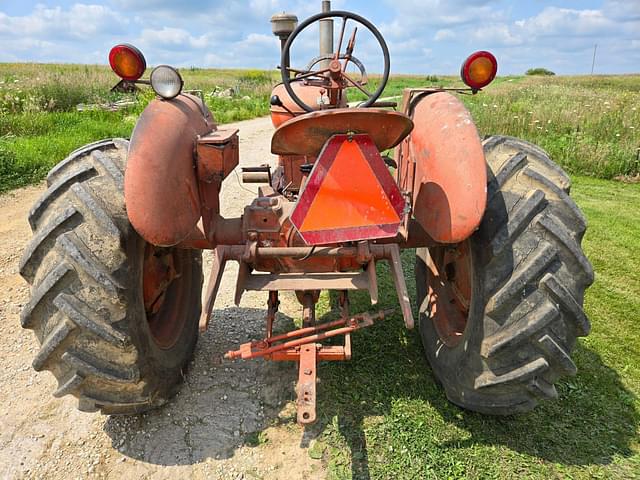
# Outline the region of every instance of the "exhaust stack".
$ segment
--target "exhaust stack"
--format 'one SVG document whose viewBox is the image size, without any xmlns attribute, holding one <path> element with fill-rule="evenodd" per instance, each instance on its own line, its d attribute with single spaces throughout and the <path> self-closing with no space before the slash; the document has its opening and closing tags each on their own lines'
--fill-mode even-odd
<svg viewBox="0 0 640 480">
<path fill-rule="evenodd" d="M 321 56 L 332 54 L 334 49 L 334 19 L 324 19 L 320 21 L 319 31 L 320 33 L 319 45 L 320 44 L 319 52 Z M 322 0 L 322 13 L 326 13 L 331 11 L 331 0 Z M 329 61 L 322 61 L 320 68 L 324 69 L 329 67 Z"/>
</svg>

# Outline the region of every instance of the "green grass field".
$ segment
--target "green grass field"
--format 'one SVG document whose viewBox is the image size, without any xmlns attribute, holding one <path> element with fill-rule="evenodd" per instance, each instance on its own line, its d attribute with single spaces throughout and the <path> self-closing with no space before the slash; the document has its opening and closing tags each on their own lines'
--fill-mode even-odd
<svg viewBox="0 0 640 480">
<path fill-rule="evenodd" d="M 492 417 L 465 411 L 449 403 L 424 360 L 418 332 L 407 332 L 400 315 L 354 335 L 354 357 L 350 363 L 323 364 L 320 370 L 319 408 L 322 418 L 314 450 L 324 454 L 333 478 L 411 479 L 600 478 L 626 479 L 640 477 L 640 327 L 640 255 L 636 252 L 640 241 L 640 186 L 583 177 L 573 177 L 573 196 L 588 218 L 589 226 L 583 245 L 596 273 L 596 283 L 587 291 L 585 307 L 592 324 L 592 333 L 579 341 L 573 357 L 578 368 L 577 376 L 561 381 L 558 386 L 559 400 L 542 404 L 531 413 L 509 417 Z M 374 309 L 397 307 L 396 293 L 383 264 L 379 266 L 379 277 L 388 283 L 381 284 L 381 304 Z M 406 251 L 403 258 L 408 287 L 412 288 L 414 252 Z M 352 311 L 373 310 L 366 294 L 352 297 Z M 329 299 L 325 297 L 325 307 L 328 311 Z"/>
<path fill-rule="evenodd" d="M 501 77 L 477 96 L 461 96 L 473 114 L 482 135 L 502 134 L 520 137 L 540 145 L 570 173 L 610 179 L 619 176 L 635 177 L 640 173 L 640 76 L 571 77 Z M 76 112 L 77 104 L 97 104 L 123 98 L 108 92 L 118 79 L 107 67 L 74 65 L 0 64 L 0 192 L 41 180 L 52 166 L 74 149 L 98 138 L 114 136 L 128 137 L 140 112 L 154 96 L 148 89 L 138 96 L 136 105 L 116 112 L 94 111 Z M 202 90 L 208 104 L 220 124 L 268 114 L 271 88 L 278 80 L 279 73 L 253 70 L 210 70 L 193 68 L 182 70 L 186 89 Z M 453 86 L 461 83 L 453 77 L 396 76 L 391 79 L 383 96 L 399 96 L 404 88 L 430 85 Z M 233 98 L 219 98 L 212 93 L 231 88 L 237 93 Z"/>
<path fill-rule="evenodd" d="M 640 76 L 614 76 L 606 77 L 503 77 L 477 96 L 463 96 L 483 135 L 496 133 L 517 136 L 539 144 L 573 176 L 572 194 L 590 222 L 583 245 L 596 273 L 596 282 L 587 292 L 585 306 L 593 326 L 591 335 L 579 341 L 574 356 L 579 374 L 558 384 L 559 400 L 543 404 L 533 412 L 515 417 L 494 418 L 464 411 L 448 402 L 423 359 L 418 333 L 405 331 L 399 315 L 354 335 L 354 357 L 351 362 L 322 365 L 318 407 L 320 422 L 313 429 L 315 437 L 308 454 L 324 459 L 331 478 L 377 479 L 468 478 L 640 478 L 640 253 L 640 185 L 605 180 L 619 176 L 636 177 L 640 171 Z M 115 77 L 103 67 L 0 64 L 0 167 L 0 191 L 35 182 L 71 150 L 96 139 L 114 136 L 128 136 L 142 108 L 153 97 L 148 93 L 141 94 L 138 105 L 119 112 L 75 111 L 75 104 L 106 102 Z M 228 122 L 267 114 L 270 88 L 277 79 L 276 72 L 192 70 L 184 70 L 187 88 L 200 88 L 219 122 Z M 396 294 L 383 265 L 379 266 L 381 308 L 397 307 Z M 405 86 L 425 86 L 427 78 L 397 77 L 391 80 L 384 96 L 399 95 Z M 209 95 L 217 88 L 237 88 L 239 94 L 231 100 Z M 372 309 L 365 295 L 352 297 L 353 312 Z M 413 253 L 407 250 L 402 260 L 412 289 Z M 323 296 L 323 312 L 330 312 L 331 299 Z M 454 78 L 436 79 L 440 85 L 453 85 Z"/>
</svg>

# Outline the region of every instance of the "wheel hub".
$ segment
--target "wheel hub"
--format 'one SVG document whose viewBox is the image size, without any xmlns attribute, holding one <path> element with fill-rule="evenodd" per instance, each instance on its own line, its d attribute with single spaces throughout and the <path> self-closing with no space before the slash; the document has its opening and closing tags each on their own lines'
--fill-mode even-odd
<svg viewBox="0 0 640 480">
<path fill-rule="evenodd" d="M 472 266 L 468 240 L 453 247 L 446 247 L 430 249 L 427 265 L 428 269 L 428 289 L 429 315 L 442 342 L 449 347 L 455 347 L 461 340 L 467 325 L 472 293 Z"/>
<path fill-rule="evenodd" d="M 184 326 L 184 317 L 179 310 L 186 287 L 185 282 L 181 281 L 181 262 L 178 250 L 158 247 L 148 244 L 145 249 L 143 269 L 143 299 L 148 325 L 153 339 L 160 348 L 166 349 L 172 347 L 177 340 Z"/>
</svg>

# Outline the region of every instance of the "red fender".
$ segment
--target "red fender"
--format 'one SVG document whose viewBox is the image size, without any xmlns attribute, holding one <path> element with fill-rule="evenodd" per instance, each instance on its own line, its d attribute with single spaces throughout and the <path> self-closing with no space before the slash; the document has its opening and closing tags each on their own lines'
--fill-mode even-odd
<svg viewBox="0 0 640 480">
<path fill-rule="evenodd" d="M 416 101 L 411 116 L 415 125 L 413 132 L 408 140 L 409 163 L 415 162 L 415 173 L 413 185 L 413 213 L 416 219 L 430 236 L 439 243 L 457 243 L 467 239 L 478 227 L 485 212 L 487 175 L 483 147 L 471 115 L 459 99 L 445 91 L 424 96 Z"/>
<path fill-rule="evenodd" d="M 154 100 L 149 104 L 140 117 L 131 138 L 125 175 L 125 203 L 129 220 L 137 232 L 148 242 L 158 246 L 173 246 L 185 239 L 193 230 L 201 216 L 201 203 L 195 167 L 195 146 L 197 137 L 211 132 L 215 127 L 213 118 L 200 99 L 190 95 L 181 95 L 172 100 Z"/>
</svg>

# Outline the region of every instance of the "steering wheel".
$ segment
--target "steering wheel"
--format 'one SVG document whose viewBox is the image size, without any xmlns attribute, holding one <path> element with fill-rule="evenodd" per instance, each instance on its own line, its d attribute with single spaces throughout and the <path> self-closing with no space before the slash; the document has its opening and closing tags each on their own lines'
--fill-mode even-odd
<svg viewBox="0 0 640 480">
<path fill-rule="evenodd" d="M 281 72 L 283 85 L 293 101 L 305 111 L 310 112 L 317 110 L 308 105 L 298 97 L 291 84 L 295 82 L 303 81 L 307 84 L 322 87 L 327 90 L 331 105 L 337 105 L 341 91 L 347 88 L 356 88 L 366 95 L 367 99 L 358 107 L 368 107 L 374 104 L 384 90 L 388 81 L 390 69 L 390 57 L 387 45 L 382 35 L 372 23 L 357 14 L 345 11 L 331 11 L 318 14 L 307 19 L 296 28 L 289 37 L 282 51 L 281 64 Z M 305 69 L 290 68 L 287 64 L 287 60 L 290 56 L 290 50 L 293 43 L 300 33 L 312 24 L 327 18 L 342 18 L 342 24 L 337 49 L 333 54 L 313 59 Z M 348 19 L 365 26 L 373 34 L 382 50 L 384 59 L 384 71 L 379 85 L 376 91 L 371 92 L 366 89 L 367 79 L 366 71 L 363 64 L 353 56 L 356 41 L 357 27 L 355 27 L 346 47 L 345 52 L 341 53 Z M 350 61 L 360 70 L 361 77 L 358 81 L 345 72 Z M 328 67 L 313 68 L 327 60 L 329 61 Z"/>
</svg>

